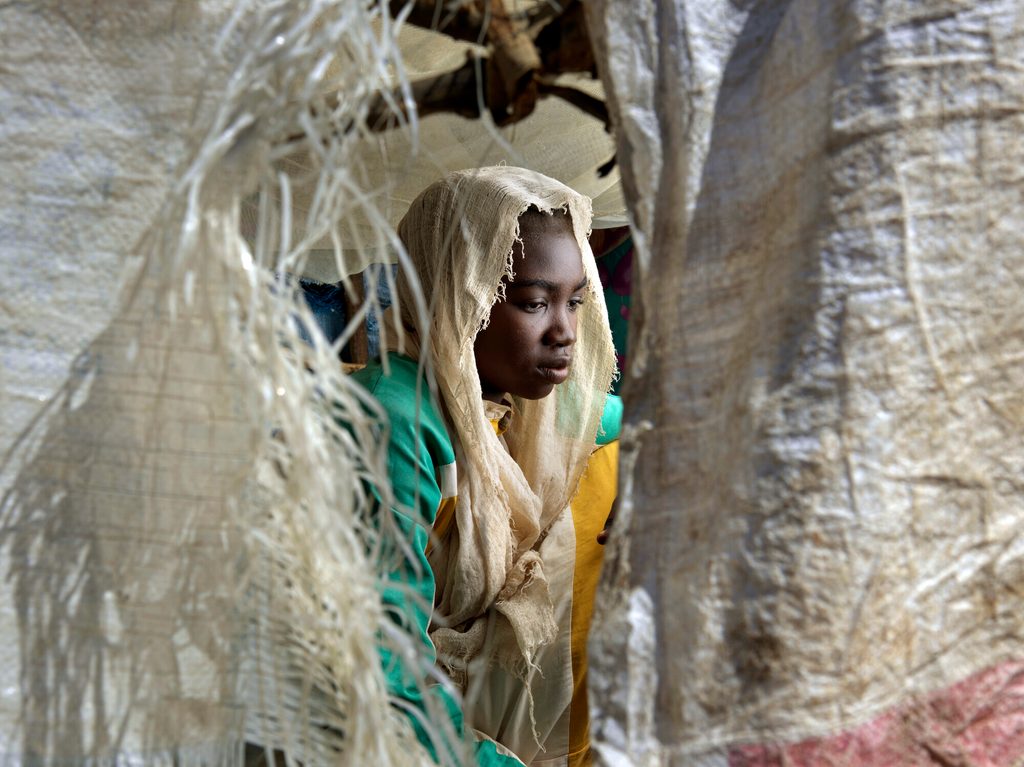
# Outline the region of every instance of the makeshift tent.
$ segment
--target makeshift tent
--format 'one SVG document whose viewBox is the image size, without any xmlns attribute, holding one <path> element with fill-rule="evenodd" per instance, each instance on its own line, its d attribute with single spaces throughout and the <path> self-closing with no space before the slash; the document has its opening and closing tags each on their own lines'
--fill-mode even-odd
<svg viewBox="0 0 1024 767">
<path fill-rule="evenodd" d="M 820 1 L 619 3 L 594 0 L 588 10 L 617 133 L 618 153 L 637 243 L 617 540 L 606 562 L 592 637 L 597 745 L 606 764 L 731 765 L 1020 765 L 1024 756 L 1024 647 L 1021 642 L 1024 502 L 1022 248 L 1024 8 L 1017 2 Z"/>
<path fill-rule="evenodd" d="M 391 226 L 412 194 L 446 168 L 506 160 L 553 174 L 597 197 L 599 217 L 619 223 L 627 200 L 636 243 L 620 510 L 595 624 L 592 684 L 597 755 L 605 764 L 1018 764 L 1024 751 L 1021 696 L 1022 346 L 1021 125 L 1024 13 L 1014 1 L 587 2 L 589 26 L 617 137 L 613 147 L 599 121 L 549 96 L 525 120 L 499 128 L 486 108 L 477 122 L 437 115 L 382 134 L 379 119 L 409 120 L 403 83 L 459 63 L 476 48 L 394 25 L 389 5 L 348 0 L 67 3 L 48 0 L 0 5 L 0 125 L 6 180 L 0 191 L 0 253 L 6 277 L 0 324 L 0 490 L 0 752 L 7 763 L 147 762 L 240 763 L 246 741 L 310 764 L 423 764 L 425 757 L 385 696 L 374 650 L 379 628 L 396 652 L 412 655 L 415 646 L 381 616 L 370 558 L 386 532 L 366 526 L 362 476 L 387 486 L 380 453 L 361 416 L 369 406 L 335 365 L 337 347 L 301 336 L 314 322 L 283 273 L 334 280 L 381 257 L 400 258 Z M 595 173 L 615 151 L 623 185 Z M 436 5 L 439 24 L 476 4 Z"/>
<path fill-rule="evenodd" d="M 416 643 L 382 615 L 375 562 L 391 532 L 370 522 L 364 479 L 388 490 L 382 447 L 371 429 L 374 408 L 337 365 L 337 350 L 376 306 L 374 294 L 334 345 L 319 335 L 291 275 L 340 279 L 374 261 L 400 257 L 393 228 L 407 200 L 444 170 L 503 160 L 559 175 L 607 203 L 601 215 L 613 222 L 623 211 L 615 175 L 597 175 L 614 152 L 603 122 L 549 98 L 537 104 L 538 120 L 554 119 L 556 133 L 525 122 L 498 130 L 490 119 L 436 116 L 421 124 L 405 112 L 406 83 L 467 54 L 445 36 L 399 27 L 384 4 L 337 0 L 207 3 L 8 4 L 0 8 L 0 108 L 7 182 L 0 193 L 0 246 L 8 282 L 3 296 L 2 475 L 0 622 L 0 754 L 13 763 L 121 762 L 234 763 L 245 758 L 244 743 L 307 764 L 421 764 L 428 759 L 385 694 L 377 644 L 416 664 Z M 426 728 L 443 738 L 447 719 L 427 707 Z M 466 755 L 439 750 L 441 759 L 462 763 Z M 381 134 L 380 119 L 396 124 Z"/>
</svg>

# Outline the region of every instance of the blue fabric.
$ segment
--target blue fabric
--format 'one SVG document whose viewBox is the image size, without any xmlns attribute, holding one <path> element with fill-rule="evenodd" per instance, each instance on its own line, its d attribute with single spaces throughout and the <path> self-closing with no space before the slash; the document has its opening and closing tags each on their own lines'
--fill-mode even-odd
<svg viewBox="0 0 1024 767">
<path fill-rule="evenodd" d="M 307 280 L 300 280 L 299 285 L 304 299 L 322 333 L 329 342 L 333 342 L 343 331 L 347 322 L 347 314 L 344 288 L 339 284 L 328 284 Z M 308 329 L 299 324 L 299 331 L 303 339 L 308 343 L 312 342 Z"/>
<path fill-rule="evenodd" d="M 365 294 L 369 297 L 373 292 L 382 311 L 392 306 L 392 296 L 389 288 L 388 271 L 393 281 L 397 274 L 397 264 L 371 264 L 363 273 L 363 283 Z M 371 360 L 379 357 L 381 353 L 380 344 L 380 328 L 375 313 L 371 312 L 367 315 L 366 323 L 368 347 L 368 355 Z"/>
</svg>

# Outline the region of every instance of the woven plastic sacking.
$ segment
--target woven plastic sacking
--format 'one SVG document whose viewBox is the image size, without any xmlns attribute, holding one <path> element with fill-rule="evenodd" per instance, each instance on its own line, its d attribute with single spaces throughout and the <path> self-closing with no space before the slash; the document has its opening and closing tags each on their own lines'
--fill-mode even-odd
<svg viewBox="0 0 1024 767">
<path fill-rule="evenodd" d="M 297 329 L 316 325 L 284 275 L 300 272 L 308 243 L 333 234 L 348 215 L 372 219 L 377 190 L 365 187 L 353 145 L 361 133 L 368 98 L 390 81 L 385 62 L 398 63 L 387 8 L 350 0 L 272 1 L 243 3 L 7 4 L 0 8 L 0 69 L 18 74 L 0 84 L 4 141 L 14 164 L 2 194 L 3 256 L 12 290 L 4 296 L 3 470 L 2 547 L 0 753 L 6 763 L 241 763 L 244 744 L 282 752 L 304 764 L 419 765 L 427 759 L 405 720 L 389 703 L 376 649 L 380 641 L 414 665 L 416 644 L 381 613 L 373 558 L 389 528 L 368 526 L 364 478 L 388 488 L 382 454 L 369 425 L 374 408 L 341 373 L 335 345 L 317 335 L 305 345 Z M 288 177 L 274 170 L 301 135 L 312 149 L 315 196 L 302 227 L 292 227 Z M 240 199 L 254 193 L 260 221 L 251 245 L 239 236 Z M 380 223 L 371 243 L 341 243 L 336 248 L 387 247 L 395 233 Z M 427 727 L 439 737 L 451 735 L 429 717 Z M 442 760 L 460 761 L 463 755 L 440 749 Z M 334 107 L 321 96 L 341 93 Z"/>
<path fill-rule="evenodd" d="M 1024 314 L 1021 310 L 1024 89 L 1024 9 L 1014 0 L 913 2 L 901 0 L 616 3 L 596 0 L 588 8 L 618 131 L 618 155 L 636 229 L 637 259 L 623 438 L 622 499 L 591 637 L 596 746 L 606 764 L 731 765 L 1019 765 L 1024 751 L 1022 616 L 1024 477 Z"/>
</svg>

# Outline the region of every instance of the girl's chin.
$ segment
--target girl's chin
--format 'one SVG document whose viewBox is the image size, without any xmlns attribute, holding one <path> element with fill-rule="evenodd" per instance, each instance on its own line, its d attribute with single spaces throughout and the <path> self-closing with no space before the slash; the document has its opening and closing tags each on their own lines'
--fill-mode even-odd
<svg viewBox="0 0 1024 767">
<path fill-rule="evenodd" d="M 512 392 L 517 396 L 523 399 L 530 400 L 539 400 L 544 398 L 551 394 L 556 384 L 550 383 L 545 383 L 540 385 L 531 387 L 527 390 L 516 392 Z"/>
</svg>

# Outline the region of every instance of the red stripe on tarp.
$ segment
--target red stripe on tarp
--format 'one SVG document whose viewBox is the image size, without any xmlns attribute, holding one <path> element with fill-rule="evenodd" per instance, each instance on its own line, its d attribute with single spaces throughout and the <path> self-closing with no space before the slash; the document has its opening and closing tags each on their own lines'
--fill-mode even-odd
<svg viewBox="0 0 1024 767">
<path fill-rule="evenodd" d="M 1024 661 L 1012 661 L 984 670 L 949 688 L 929 695 L 916 696 L 863 725 L 835 735 L 809 739 L 791 744 L 755 744 L 732 747 L 729 752 L 730 767 L 935 767 L 941 766 L 1006 767 L 1021 764 L 1024 757 Z"/>
</svg>

